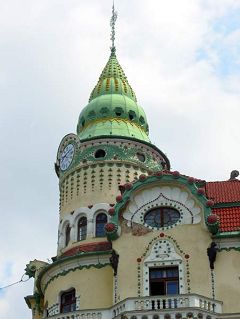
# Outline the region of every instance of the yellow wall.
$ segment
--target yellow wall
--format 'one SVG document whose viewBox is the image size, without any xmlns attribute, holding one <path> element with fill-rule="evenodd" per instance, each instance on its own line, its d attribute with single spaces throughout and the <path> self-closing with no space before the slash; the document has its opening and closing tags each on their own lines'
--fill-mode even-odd
<svg viewBox="0 0 240 319">
<path fill-rule="evenodd" d="M 190 283 L 191 293 L 202 295 L 206 297 L 212 298 L 211 273 L 207 253 L 207 249 L 212 240 L 209 233 L 201 224 L 195 225 L 184 225 L 175 227 L 163 233 L 174 238 L 185 253 L 190 255 L 189 261 L 190 279 Z M 113 248 L 117 251 L 120 256 L 119 262 L 118 281 L 118 300 L 137 296 L 137 285 L 138 281 L 137 272 L 137 258 L 141 257 L 150 241 L 163 231 L 156 231 L 140 236 L 134 236 L 130 233 L 122 234 L 121 238 L 113 243 Z M 240 296 L 239 281 L 239 277 L 240 253 L 235 251 L 228 252 L 218 252 L 215 264 L 215 298 L 224 302 L 224 312 L 239 312 L 239 300 Z M 179 253 L 179 250 L 175 247 L 177 252 L 183 257 L 183 261 L 186 266 L 186 260 L 183 254 Z M 187 293 L 187 283 L 185 282 L 186 289 L 185 293 Z M 186 272 L 185 274 L 185 281 L 186 281 Z M 141 294 L 142 292 L 142 284 L 141 286 Z M 142 275 L 142 267 L 141 272 Z"/>
<path fill-rule="evenodd" d="M 112 277 L 112 269 L 109 265 L 105 267 L 100 269 L 93 268 L 78 270 L 71 272 L 64 276 L 60 276 L 51 282 L 46 289 L 44 299 L 44 304 L 47 300 L 49 306 L 60 302 L 60 292 L 72 288 L 76 288 L 76 296 L 80 296 L 80 309 L 90 309 L 110 307 L 112 304 L 112 294 L 113 288 Z"/>
<path fill-rule="evenodd" d="M 164 231 L 164 234 L 168 235 L 174 238 L 180 246 L 184 253 L 179 253 L 179 250 L 175 247 L 177 253 L 181 255 L 183 259 L 183 262 L 185 262 L 184 252 L 185 253 L 190 255 L 189 263 L 190 269 L 191 291 L 206 296 L 211 297 L 211 283 L 207 275 L 204 276 L 199 280 L 201 273 L 210 274 L 208 263 L 208 259 L 206 251 L 208 246 L 211 241 L 208 232 L 203 229 L 200 225 L 183 225 L 173 228 L 172 230 Z M 118 293 L 121 299 L 137 296 L 137 265 L 138 267 L 137 259 L 143 255 L 150 241 L 157 236 L 159 240 L 164 238 L 160 238 L 158 235 L 163 231 L 154 231 L 142 236 L 133 236 L 130 234 L 122 234 L 121 238 L 113 243 L 113 248 L 117 251 L 120 256 L 119 262 L 118 283 L 119 288 Z"/>
<path fill-rule="evenodd" d="M 87 165 L 77 168 L 61 182 L 60 189 L 60 210 L 61 218 L 63 218 L 64 214 L 72 211 L 80 207 L 84 207 L 89 205 L 93 205 L 97 203 L 115 203 L 115 198 L 120 192 L 118 188 L 120 184 L 124 184 L 129 181 L 132 181 L 144 172 L 146 174 L 146 170 L 136 165 L 129 165 L 126 168 L 120 160 L 121 168 L 116 163 L 112 163 L 112 167 L 108 167 L 106 162 L 101 164 L 101 163 L 95 164 L 94 170 L 94 174 L 92 174 L 93 169 L 91 165 Z M 99 183 L 100 175 L 103 180 L 103 186 Z M 93 179 L 94 181 L 94 188 L 92 184 Z M 112 172 L 108 172 L 110 168 Z M 109 182 L 111 177 L 111 184 Z M 84 182 L 86 186 L 84 189 Z M 94 180 L 92 177 L 94 175 Z"/>
<path fill-rule="evenodd" d="M 158 241 L 167 239 L 175 245 L 175 243 L 166 236 L 172 237 L 179 244 L 180 250 L 175 246 L 176 253 L 181 255 L 184 265 L 184 269 L 186 273 L 186 263 L 185 254 L 189 254 L 190 286 L 192 294 L 199 294 L 212 299 L 211 273 L 207 253 L 207 249 L 212 240 L 209 233 L 201 223 L 195 225 L 180 225 L 170 230 L 162 231 L 153 231 L 141 236 L 134 236 L 130 233 L 123 232 L 119 239 L 113 242 L 113 248 L 119 253 L 118 281 L 117 300 L 119 301 L 129 297 L 137 297 L 138 293 L 137 258 L 141 257 L 145 252 L 147 247 L 152 239 L 156 237 Z M 100 269 L 92 268 L 68 273 L 65 277 L 59 277 L 50 283 L 46 290 L 44 302 L 48 301 L 49 306 L 59 302 L 58 297 L 60 291 L 67 290 L 73 286 L 76 290 L 76 295 L 80 295 L 80 310 L 111 307 L 113 298 L 113 272 L 111 266 Z M 215 291 L 216 299 L 224 302 L 224 312 L 239 312 L 239 275 L 240 253 L 235 251 L 228 252 L 224 251 L 218 253 L 215 265 Z M 187 277 L 185 272 L 185 293 L 188 293 L 186 281 Z M 158 236 L 162 232 L 166 235 L 162 238 Z M 142 295 L 143 284 L 141 282 L 141 293 Z M 147 254 L 150 253 L 151 247 Z M 183 252 L 179 252 L 182 248 Z"/>
<path fill-rule="evenodd" d="M 240 272 L 240 252 L 232 250 L 230 251 L 222 251 L 218 253 L 217 258 L 215 265 L 215 271 L 216 293 L 216 299 L 224 300 L 223 307 L 223 311 L 227 313 L 236 312 L 240 312 L 240 307 L 239 303 L 240 297 L 240 278 L 239 280 Z"/>
</svg>

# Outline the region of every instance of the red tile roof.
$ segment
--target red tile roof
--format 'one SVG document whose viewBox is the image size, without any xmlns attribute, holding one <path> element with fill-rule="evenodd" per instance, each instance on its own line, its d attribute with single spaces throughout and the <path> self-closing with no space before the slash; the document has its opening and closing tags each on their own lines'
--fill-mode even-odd
<svg viewBox="0 0 240 319">
<path fill-rule="evenodd" d="M 221 232 L 225 232 L 240 231 L 240 206 L 236 207 L 213 208 L 211 213 L 218 215 L 220 220 L 220 230 Z"/>
<path fill-rule="evenodd" d="M 107 251 L 112 249 L 112 246 L 110 242 L 97 242 L 95 243 L 89 243 L 81 244 L 75 247 L 71 248 L 63 253 L 62 257 L 73 256 L 82 252 L 88 252 L 103 251 Z"/>
<path fill-rule="evenodd" d="M 230 181 L 212 182 L 207 182 L 205 187 L 206 189 L 206 194 L 208 198 L 213 200 L 215 204 L 219 203 L 240 202 L 240 180 L 228 180 Z"/>
</svg>

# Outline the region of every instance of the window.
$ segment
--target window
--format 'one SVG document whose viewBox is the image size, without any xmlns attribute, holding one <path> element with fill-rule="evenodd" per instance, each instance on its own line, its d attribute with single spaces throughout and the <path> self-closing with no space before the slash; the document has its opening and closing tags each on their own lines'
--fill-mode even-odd
<svg viewBox="0 0 240 319">
<path fill-rule="evenodd" d="M 106 154 L 105 150 L 101 149 L 100 149 L 96 151 L 95 154 L 95 158 L 104 158 Z"/>
<path fill-rule="evenodd" d="M 161 227 L 168 226 L 175 224 L 179 219 L 180 218 L 180 214 L 176 209 L 168 207 L 156 207 L 158 208 L 154 208 L 147 212 L 144 218 L 144 222 L 148 225 L 152 227 L 157 227 L 157 228 Z"/>
<path fill-rule="evenodd" d="M 178 267 L 168 267 L 164 268 L 153 268 L 149 269 L 150 296 L 161 295 L 165 295 L 178 294 L 179 292 L 179 274 Z"/>
<path fill-rule="evenodd" d="M 65 233 L 65 246 L 67 246 L 70 240 L 70 236 L 71 228 L 69 224 L 66 226 Z"/>
<path fill-rule="evenodd" d="M 139 152 L 135 155 L 137 155 L 137 157 L 141 162 L 145 162 L 145 155 L 142 153 Z"/>
<path fill-rule="evenodd" d="M 105 231 L 104 227 L 107 222 L 107 218 L 106 214 L 102 213 L 101 213 L 97 215 L 96 220 L 96 237 L 104 237 L 105 235 Z"/>
<path fill-rule="evenodd" d="M 85 217 L 81 217 L 78 222 L 78 241 L 85 240 L 87 235 L 87 218 Z"/>
<path fill-rule="evenodd" d="M 130 120 L 134 120 L 136 117 L 136 113 L 134 111 L 130 110 L 129 113 L 129 118 Z"/>
<path fill-rule="evenodd" d="M 115 114 L 120 117 L 124 112 L 122 108 L 120 107 L 116 107 L 115 110 Z"/>
<path fill-rule="evenodd" d="M 62 293 L 61 298 L 61 310 L 60 308 L 61 313 L 65 313 L 75 311 L 76 309 L 76 304 L 75 289 L 73 289 L 67 292 Z"/>
</svg>

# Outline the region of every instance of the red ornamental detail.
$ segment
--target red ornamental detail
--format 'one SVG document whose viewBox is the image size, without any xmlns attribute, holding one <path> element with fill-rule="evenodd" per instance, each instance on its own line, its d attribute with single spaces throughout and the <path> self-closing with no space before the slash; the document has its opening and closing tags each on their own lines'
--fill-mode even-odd
<svg viewBox="0 0 240 319">
<path fill-rule="evenodd" d="M 116 198 L 116 201 L 119 202 L 122 200 L 122 195 L 118 195 Z"/>
<path fill-rule="evenodd" d="M 114 215 L 115 211 L 115 209 L 113 207 L 108 210 L 109 215 L 112 215 L 110 216 Z"/>
<path fill-rule="evenodd" d="M 198 192 L 198 194 L 204 195 L 205 193 L 205 192 L 204 188 L 199 188 L 197 192 Z"/>
<path fill-rule="evenodd" d="M 185 259 L 189 259 L 191 257 L 187 254 L 185 254 Z"/>
<path fill-rule="evenodd" d="M 159 237 L 160 235 L 160 237 L 164 237 L 164 233 L 160 233 Z"/>
<path fill-rule="evenodd" d="M 210 224 L 215 224 L 218 220 L 218 216 L 214 214 L 212 214 L 207 217 L 207 222 Z"/>
<path fill-rule="evenodd" d="M 137 262 L 141 262 L 141 258 L 137 258 Z"/>
<path fill-rule="evenodd" d="M 177 171 L 175 171 L 171 174 L 176 178 L 178 178 L 180 175 L 181 174 Z"/>
<path fill-rule="evenodd" d="M 139 177 L 140 180 L 145 180 L 146 179 L 146 175 L 145 174 L 141 174 Z"/>
<path fill-rule="evenodd" d="M 195 178 L 191 177 L 189 177 L 188 180 L 189 184 L 193 184 L 195 182 Z"/>
<path fill-rule="evenodd" d="M 128 190 L 132 188 L 132 183 L 126 183 L 124 186 L 126 190 Z"/>
<path fill-rule="evenodd" d="M 206 204 L 208 207 L 212 207 L 214 204 L 215 203 L 211 200 L 208 200 L 206 203 Z"/>
<path fill-rule="evenodd" d="M 159 177 L 163 175 L 163 172 L 161 171 L 159 171 L 154 174 Z"/>
<path fill-rule="evenodd" d="M 108 223 L 105 225 L 105 229 L 107 232 L 111 232 L 114 231 L 116 226 L 114 226 L 116 225 L 112 223 Z"/>
</svg>

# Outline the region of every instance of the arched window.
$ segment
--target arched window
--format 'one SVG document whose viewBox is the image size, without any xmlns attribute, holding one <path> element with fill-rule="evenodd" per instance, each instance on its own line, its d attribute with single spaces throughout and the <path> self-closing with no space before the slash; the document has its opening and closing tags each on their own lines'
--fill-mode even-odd
<svg viewBox="0 0 240 319">
<path fill-rule="evenodd" d="M 67 246 L 70 240 L 70 236 L 71 228 L 69 224 L 66 226 L 65 233 L 65 246 Z"/>
<path fill-rule="evenodd" d="M 96 220 L 96 237 L 104 237 L 105 235 L 105 231 L 104 227 L 107 222 L 107 215 L 103 213 L 101 213 L 97 215 Z"/>
<path fill-rule="evenodd" d="M 76 304 L 75 289 L 72 289 L 66 292 L 63 292 L 61 295 L 61 303 L 60 312 L 62 313 L 66 313 L 71 312 L 76 310 Z"/>
<path fill-rule="evenodd" d="M 180 213 L 175 209 L 170 207 L 157 207 L 152 209 L 147 212 L 144 218 L 144 222 L 148 225 L 152 227 L 158 227 L 156 228 L 168 226 L 175 224 L 178 221 L 180 217 Z"/>
<path fill-rule="evenodd" d="M 87 235 L 87 219 L 84 215 L 84 217 L 81 217 L 78 222 L 78 241 L 85 240 Z"/>
</svg>

